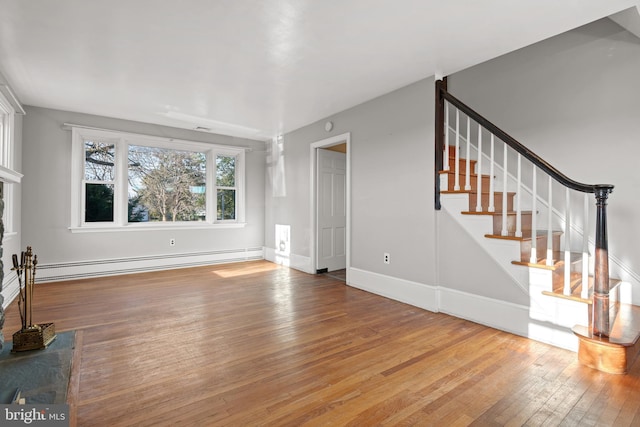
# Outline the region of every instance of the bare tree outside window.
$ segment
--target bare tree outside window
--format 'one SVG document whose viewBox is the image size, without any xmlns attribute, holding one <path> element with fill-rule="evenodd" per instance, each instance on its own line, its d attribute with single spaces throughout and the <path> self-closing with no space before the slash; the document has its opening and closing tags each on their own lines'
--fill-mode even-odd
<svg viewBox="0 0 640 427">
<path fill-rule="evenodd" d="M 129 163 L 128 171 L 129 185 L 129 222 L 163 221 L 204 221 L 206 217 L 206 155 L 203 153 L 142 146 L 130 146 L 128 151 Z"/>
<path fill-rule="evenodd" d="M 114 144 L 95 141 L 85 141 L 85 163 L 84 167 L 85 195 L 85 222 L 112 222 L 114 219 L 114 189 L 115 167 L 115 148 Z"/>
<path fill-rule="evenodd" d="M 155 227 L 214 227 L 219 223 L 225 223 L 223 227 L 244 226 L 244 161 L 245 149 L 193 141 L 171 140 L 144 135 L 120 133 L 116 131 L 78 129 L 73 127 L 73 188 L 78 190 L 72 193 L 72 223 L 79 228 L 107 229 L 116 227 L 147 228 L 143 223 L 156 223 Z"/>
</svg>

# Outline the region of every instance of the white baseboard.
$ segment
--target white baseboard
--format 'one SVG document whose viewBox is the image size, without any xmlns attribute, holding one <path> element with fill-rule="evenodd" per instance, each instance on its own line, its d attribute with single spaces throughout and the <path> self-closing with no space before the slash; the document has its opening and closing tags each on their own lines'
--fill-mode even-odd
<svg viewBox="0 0 640 427">
<path fill-rule="evenodd" d="M 263 253 L 262 248 L 246 248 L 244 249 L 235 249 L 203 252 L 124 258 L 63 263 L 47 264 L 38 264 L 36 283 L 116 275 L 172 269 L 226 263 L 263 259 Z"/>
<path fill-rule="evenodd" d="M 312 268 L 311 258 L 295 254 L 284 254 L 269 247 L 263 247 L 263 255 L 265 260 L 272 262 L 276 264 L 282 265 L 302 271 L 309 274 L 315 274 Z"/>
<path fill-rule="evenodd" d="M 379 295 L 431 311 L 438 312 L 438 296 L 437 287 L 397 278 L 354 268 L 349 268 L 349 280 L 348 285 Z"/>
<path fill-rule="evenodd" d="M 349 268 L 349 285 L 382 296 L 434 312 L 441 312 L 521 336 L 573 351 L 577 351 L 578 341 L 570 329 L 562 326 L 556 325 L 549 321 L 537 319 L 531 316 L 529 307 L 447 288 L 423 284 L 354 268 Z"/>
</svg>

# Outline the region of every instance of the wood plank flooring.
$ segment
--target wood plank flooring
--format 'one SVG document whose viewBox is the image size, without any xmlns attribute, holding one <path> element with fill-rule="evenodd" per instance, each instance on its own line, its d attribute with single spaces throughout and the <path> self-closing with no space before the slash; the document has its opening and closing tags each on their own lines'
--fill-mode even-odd
<svg viewBox="0 0 640 427">
<path fill-rule="evenodd" d="M 55 322 L 57 331 L 77 329 L 78 338 L 69 395 L 74 424 L 81 426 L 370 426 L 375 425 L 500 426 L 505 425 L 640 426 L 640 363 L 636 362 L 627 376 L 608 375 L 579 365 L 576 354 L 443 314 L 433 313 L 349 287 L 333 277 L 309 275 L 263 261 L 37 285 L 33 318 L 38 322 Z M 20 328 L 16 302 L 8 308 L 5 332 L 7 337 Z"/>
</svg>

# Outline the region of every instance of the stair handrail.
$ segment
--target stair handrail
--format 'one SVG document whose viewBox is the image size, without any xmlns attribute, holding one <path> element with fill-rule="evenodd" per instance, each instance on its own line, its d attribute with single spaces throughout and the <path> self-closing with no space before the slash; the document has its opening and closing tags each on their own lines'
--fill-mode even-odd
<svg viewBox="0 0 640 427">
<path fill-rule="evenodd" d="M 584 193 L 594 193 L 596 200 L 596 222 L 594 268 L 593 309 L 593 321 L 591 333 L 597 336 L 609 336 L 609 282 L 607 225 L 606 208 L 608 195 L 613 191 L 615 185 L 607 184 L 585 184 L 569 178 L 546 161 L 467 105 L 448 92 L 447 87 L 447 76 L 442 79 L 436 80 L 435 107 L 435 210 L 441 210 L 439 174 L 443 169 L 443 156 L 445 141 L 444 115 L 445 100 L 454 106 L 550 176 L 565 187 Z"/>
<path fill-rule="evenodd" d="M 613 191 L 614 185 L 609 184 L 587 184 L 576 181 L 568 177 L 542 158 L 512 137 L 504 131 L 448 92 L 442 85 L 442 81 L 438 80 L 437 86 L 441 96 L 457 108 L 512 148 L 555 179 L 558 182 L 568 188 L 585 193 L 595 193 L 600 190 L 606 190 Z"/>
</svg>

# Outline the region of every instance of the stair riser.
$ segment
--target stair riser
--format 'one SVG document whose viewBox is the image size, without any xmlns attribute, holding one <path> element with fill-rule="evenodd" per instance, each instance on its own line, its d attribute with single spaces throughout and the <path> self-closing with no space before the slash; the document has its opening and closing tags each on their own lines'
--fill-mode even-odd
<svg viewBox="0 0 640 427">
<path fill-rule="evenodd" d="M 537 236 L 536 243 L 536 249 L 537 261 L 540 261 L 546 257 L 547 247 L 547 235 Z M 531 255 L 531 250 L 532 246 L 530 240 L 520 242 L 521 256 L 521 262 L 529 262 Z M 552 235 L 552 245 L 554 251 L 558 251 L 560 247 L 560 235 Z"/>
<path fill-rule="evenodd" d="M 532 224 L 532 213 L 521 213 L 521 231 L 530 231 Z M 502 231 L 503 214 L 497 214 L 493 216 L 493 235 L 500 235 Z M 512 233 L 516 231 L 516 222 L 517 220 L 516 215 L 507 215 L 506 225 L 507 229 L 507 232 Z"/>
<path fill-rule="evenodd" d="M 455 173 L 451 171 L 452 172 L 447 173 L 448 190 L 454 190 L 455 182 Z M 490 181 L 489 176 L 482 176 L 482 184 L 481 191 L 485 191 L 488 192 L 490 188 Z M 464 190 L 466 183 L 466 175 L 462 173 L 459 176 L 459 181 L 460 189 Z M 477 190 L 477 176 L 470 176 L 470 185 L 472 190 Z"/>
<path fill-rule="evenodd" d="M 496 212 L 502 212 L 503 194 L 502 192 L 494 192 L 494 206 Z M 475 192 L 470 194 L 469 201 L 469 211 L 476 211 L 477 200 L 479 195 Z M 489 194 L 484 192 L 481 196 L 481 204 L 483 211 L 488 211 L 489 203 Z M 507 211 L 514 211 L 513 207 L 514 193 L 507 193 Z"/>
<path fill-rule="evenodd" d="M 466 165 L 467 161 L 468 160 L 460 158 L 462 159 L 458 159 L 459 168 L 460 174 L 464 174 L 466 170 Z M 455 158 L 450 156 L 449 161 L 449 170 L 454 171 L 455 171 Z M 470 167 L 470 171 L 471 173 L 475 173 L 475 166 L 477 162 L 475 160 L 471 160 L 469 163 Z"/>
</svg>

